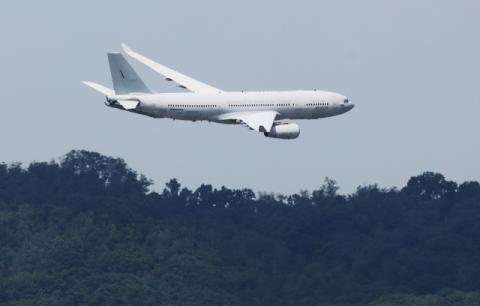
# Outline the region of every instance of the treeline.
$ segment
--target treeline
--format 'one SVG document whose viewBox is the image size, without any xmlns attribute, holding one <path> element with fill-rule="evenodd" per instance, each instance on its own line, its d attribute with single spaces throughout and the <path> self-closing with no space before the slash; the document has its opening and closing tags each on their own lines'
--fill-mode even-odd
<svg viewBox="0 0 480 306">
<path fill-rule="evenodd" d="M 455 183 L 446 180 L 442 174 L 427 172 L 411 178 L 403 189 L 381 189 L 377 185 L 361 186 L 352 195 L 338 195 L 335 181 L 327 179 L 317 190 L 290 195 L 256 194 L 251 189 L 213 189 L 211 185 L 202 185 L 196 191 L 184 188 L 174 179 L 167 183 L 162 193 L 148 191 L 151 181 L 128 167 L 123 160 L 85 151 L 72 151 L 57 162 L 33 162 L 29 166 L 0 164 L 0 305 L 346 305 L 480 305 L 480 184 L 476 182 Z"/>
</svg>

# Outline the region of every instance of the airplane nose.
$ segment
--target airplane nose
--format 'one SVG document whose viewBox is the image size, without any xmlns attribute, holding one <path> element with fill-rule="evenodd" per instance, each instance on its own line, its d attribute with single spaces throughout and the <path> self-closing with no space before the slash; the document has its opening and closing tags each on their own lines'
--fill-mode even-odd
<svg viewBox="0 0 480 306">
<path fill-rule="evenodd" d="M 354 108 L 355 105 L 354 105 L 350 100 L 348 104 L 346 104 L 347 110 L 348 111 Z"/>
</svg>

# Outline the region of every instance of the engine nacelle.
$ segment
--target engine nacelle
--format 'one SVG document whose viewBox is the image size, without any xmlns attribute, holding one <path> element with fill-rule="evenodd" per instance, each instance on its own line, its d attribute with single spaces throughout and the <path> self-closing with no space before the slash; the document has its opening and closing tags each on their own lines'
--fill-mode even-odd
<svg viewBox="0 0 480 306">
<path fill-rule="evenodd" d="M 291 124 L 280 124 L 272 126 L 270 133 L 264 132 L 265 137 L 266 136 L 267 137 L 283 139 L 295 139 L 299 136 L 300 132 L 299 126 L 296 124 L 289 123 Z"/>
</svg>

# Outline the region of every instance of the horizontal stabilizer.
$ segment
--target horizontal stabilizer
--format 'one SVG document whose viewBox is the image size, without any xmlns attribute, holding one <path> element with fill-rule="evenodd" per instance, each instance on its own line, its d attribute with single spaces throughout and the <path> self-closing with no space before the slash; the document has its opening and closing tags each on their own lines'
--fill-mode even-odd
<svg viewBox="0 0 480 306">
<path fill-rule="evenodd" d="M 124 108 L 127 110 L 135 109 L 138 106 L 139 102 L 140 101 L 125 100 L 123 101 L 115 101 L 118 103 Z"/>
<path fill-rule="evenodd" d="M 85 84 L 102 93 L 105 95 L 113 95 L 115 94 L 114 90 L 108 88 L 98 84 L 91 82 L 82 82 Z"/>
</svg>

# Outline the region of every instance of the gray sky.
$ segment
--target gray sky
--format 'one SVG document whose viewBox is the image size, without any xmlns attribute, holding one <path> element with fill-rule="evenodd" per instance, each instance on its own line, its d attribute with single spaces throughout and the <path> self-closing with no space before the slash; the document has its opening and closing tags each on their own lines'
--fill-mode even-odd
<svg viewBox="0 0 480 306">
<path fill-rule="evenodd" d="M 222 186 L 288 194 L 304 189 L 318 189 L 326 175 L 338 181 L 341 193 L 351 193 L 360 185 L 377 183 L 382 187 L 403 187 L 411 176 L 427 171 L 439 172 L 454 181 L 480 180 L 479 113 L 480 69 L 480 1 L 397 1 L 187 1 L 80 1 L 75 4 L 70 1 L 6 1 L 0 4 L 2 110 L 0 114 L 0 161 L 28 163 L 56 158 L 73 149 L 83 149 L 125 159 L 129 166 L 155 181 L 154 190 L 161 191 L 169 178 L 177 178 L 182 185 L 194 189 L 206 182 L 217 188 Z M 87 80 L 113 88 L 106 53 L 121 50 L 121 42 L 127 43 L 133 50 L 166 66 L 225 91 L 252 90 L 327 90 L 347 95 L 356 105 L 352 112 L 336 117 L 314 121 L 296 120 L 301 129 L 301 137 L 292 141 L 271 139 L 242 127 L 202 122 L 188 122 L 155 119 L 106 108 L 103 95 L 80 83 Z M 125 56 L 148 86 L 159 92 L 180 91 L 173 84 L 132 58 Z"/>
</svg>

